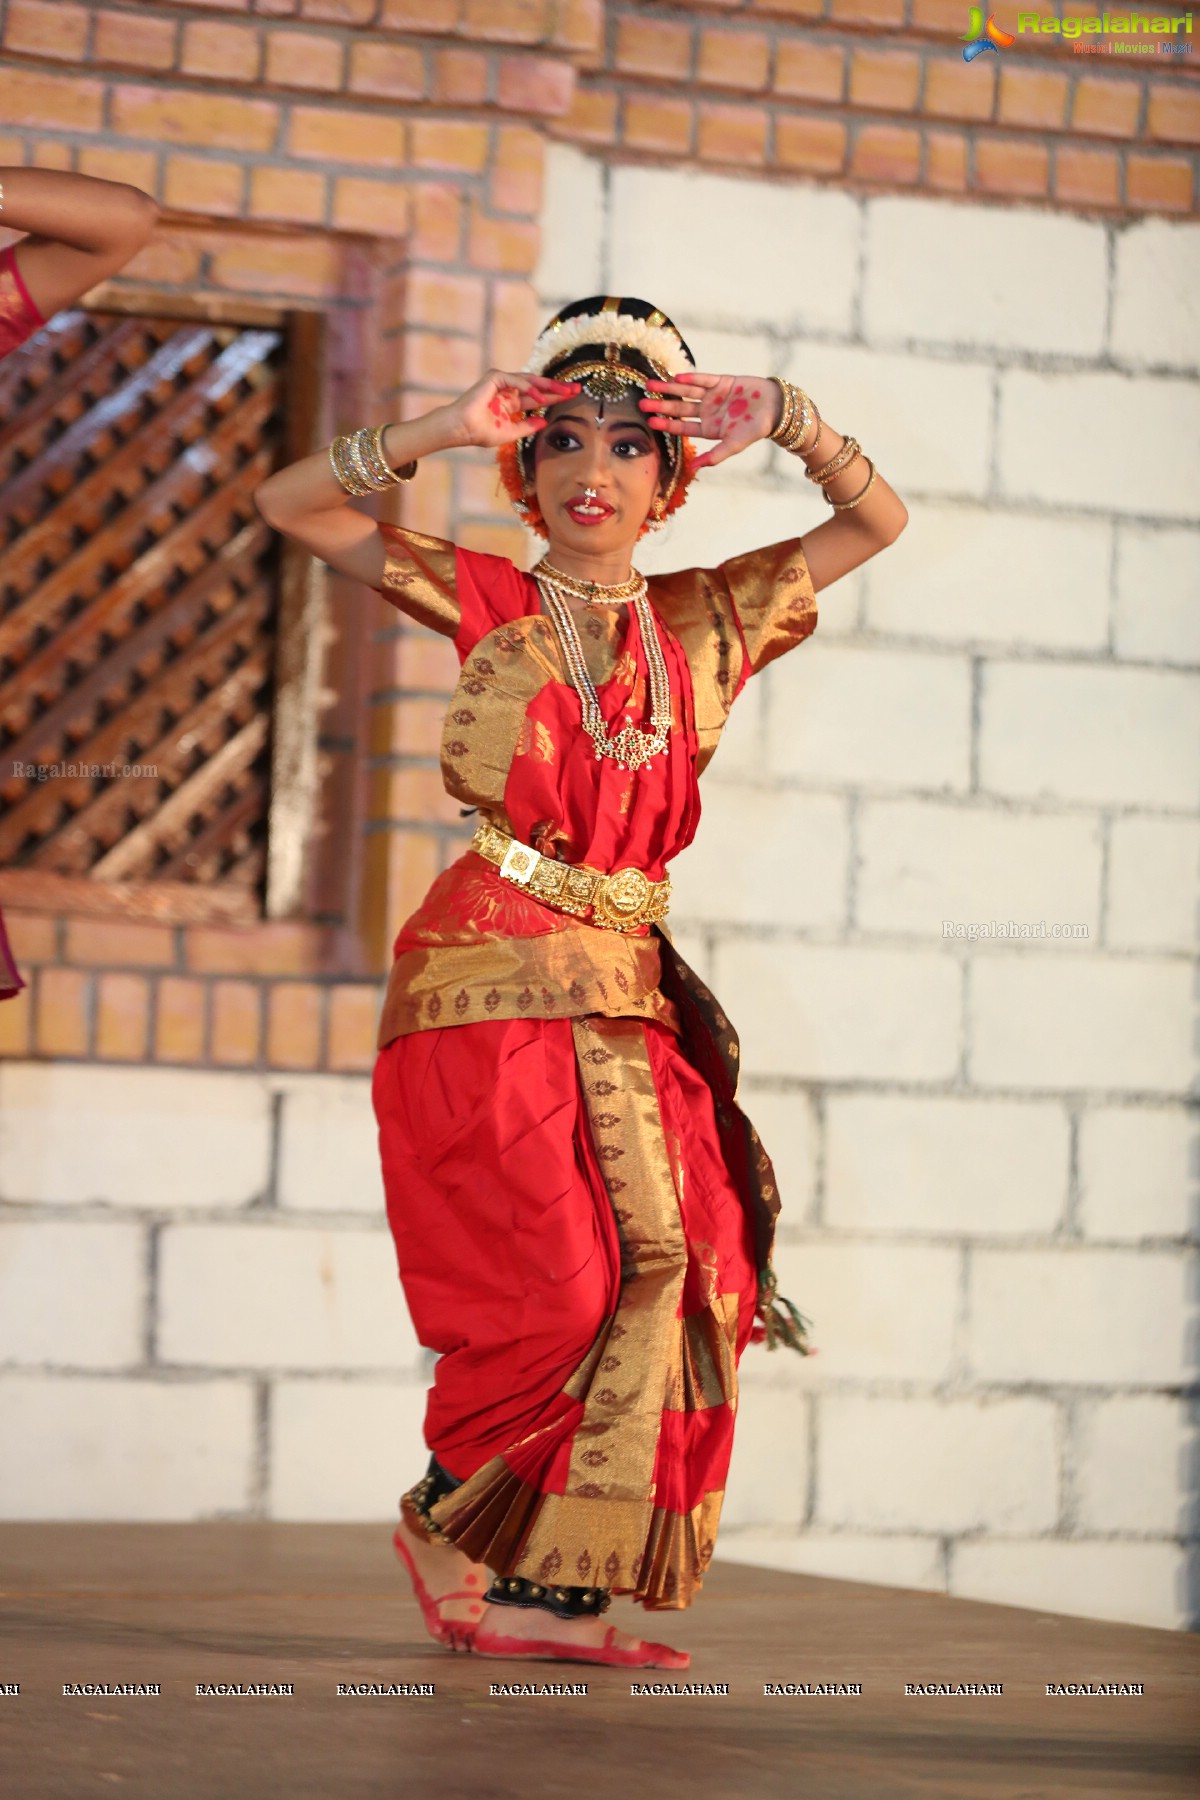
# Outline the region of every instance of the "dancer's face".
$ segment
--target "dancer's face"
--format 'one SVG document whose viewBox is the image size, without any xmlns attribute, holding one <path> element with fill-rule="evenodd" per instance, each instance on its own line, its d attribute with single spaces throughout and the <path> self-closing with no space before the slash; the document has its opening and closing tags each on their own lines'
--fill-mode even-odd
<svg viewBox="0 0 1200 1800">
<path fill-rule="evenodd" d="M 659 449 L 639 410 L 636 389 L 619 401 L 598 402 L 580 394 L 552 407 L 536 442 L 535 478 L 537 499 L 548 530 L 552 558 L 557 544 L 576 553 L 630 551 L 661 489 L 662 475 Z M 584 493 L 594 489 L 594 499 Z"/>
</svg>

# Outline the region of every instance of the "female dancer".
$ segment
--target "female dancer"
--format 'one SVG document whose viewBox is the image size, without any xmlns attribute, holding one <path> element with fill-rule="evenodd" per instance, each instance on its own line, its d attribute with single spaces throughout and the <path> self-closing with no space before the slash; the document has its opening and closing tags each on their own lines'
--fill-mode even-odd
<svg viewBox="0 0 1200 1800">
<path fill-rule="evenodd" d="M 266 519 L 455 643 L 463 669 L 442 736 L 447 791 L 480 815 L 475 838 L 401 930 L 381 1022 L 374 1086 L 388 1213 L 404 1289 L 420 1341 L 440 1353 L 425 1418 L 430 1470 L 403 1499 L 396 1541 L 437 1641 L 478 1654 L 683 1668 L 687 1655 L 603 1625 L 611 1594 L 630 1594 L 649 1610 L 687 1607 L 711 1558 L 730 1457 L 740 1355 L 752 1339 L 805 1348 L 803 1318 L 777 1296 L 769 1258 L 778 1204 L 769 1161 L 735 1100 L 737 1041 L 726 1018 L 664 933 L 669 860 L 691 841 L 700 815 L 696 781 L 747 678 L 814 630 L 816 593 L 896 538 L 908 513 L 852 440 L 838 437 L 803 392 L 780 380 L 702 374 L 672 321 L 640 300 L 596 296 L 563 309 L 538 340 L 524 373 L 491 372 L 455 402 L 412 421 L 359 432 L 271 477 L 257 492 Z M 645 580 L 630 565 L 636 541 L 682 503 L 695 474 L 767 436 L 801 455 L 836 512 L 808 535 L 701 569 Z M 422 457 L 466 445 L 496 448 L 509 497 L 549 550 L 530 576 L 505 560 L 371 520 L 346 500 L 412 477 Z"/>
<path fill-rule="evenodd" d="M 0 166 L 0 226 L 29 234 L 0 252 L 0 360 L 12 352 L 60 309 L 75 302 L 93 286 L 117 272 L 147 242 L 159 212 L 154 202 L 138 189 L 104 180 L 46 169 Z M 16 967 L 0 915 L 0 1000 L 13 997 L 26 985 Z"/>
</svg>

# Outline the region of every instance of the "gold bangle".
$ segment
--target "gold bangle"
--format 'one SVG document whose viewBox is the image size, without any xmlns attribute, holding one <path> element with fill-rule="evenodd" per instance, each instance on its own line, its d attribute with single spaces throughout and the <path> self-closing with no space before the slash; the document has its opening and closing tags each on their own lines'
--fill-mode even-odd
<svg viewBox="0 0 1200 1800">
<path fill-rule="evenodd" d="M 824 423 L 815 402 L 810 401 L 811 415 L 816 420 L 816 430 L 810 443 L 806 445 L 801 441 L 795 445 L 792 453 L 799 457 L 806 457 L 814 453 L 818 443 L 824 427 Z"/>
<path fill-rule="evenodd" d="M 859 494 L 848 500 L 836 501 L 826 490 L 825 497 L 834 510 L 847 510 L 858 506 L 868 493 L 876 478 L 876 468 L 870 458 L 864 457 L 871 472 L 866 483 Z"/>
<path fill-rule="evenodd" d="M 807 478 L 817 484 L 823 486 L 845 470 L 861 452 L 861 447 L 856 439 L 851 436 L 845 439 L 839 449 L 829 461 L 817 468 L 807 470 Z"/>
<path fill-rule="evenodd" d="M 388 427 L 381 426 L 374 428 L 363 428 L 353 434 L 336 436 L 329 450 L 330 462 L 336 478 L 345 491 L 353 497 L 364 497 L 374 492 L 380 492 L 395 484 L 412 480 L 418 465 L 414 459 L 397 470 L 391 468 L 383 452 L 383 435 Z"/>
<path fill-rule="evenodd" d="M 384 439 L 389 423 L 378 426 L 373 434 L 373 443 L 383 468 L 387 469 L 393 481 L 397 483 L 405 483 L 411 481 L 415 476 L 418 466 L 417 460 L 413 459 L 395 468 L 390 464 L 384 449 Z"/>
<path fill-rule="evenodd" d="M 817 418 L 818 430 L 813 439 L 814 446 L 820 433 L 820 414 L 810 396 L 783 377 L 771 377 L 779 387 L 783 396 L 784 404 L 779 422 L 770 434 L 772 440 L 788 453 L 800 453 L 800 444 L 807 435 L 813 418 Z"/>
<path fill-rule="evenodd" d="M 779 421 L 770 434 L 772 440 L 780 444 L 790 431 L 795 418 L 795 390 L 790 383 L 780 377 L 772 377 L 782 396 L 782 409 Z"/>
<path fill-rule="evenodd" d="M 342 489 L 353 497 L 361 497 L 372 490 L 363 483 L 349 455 L 349 440 L 344 436 L 337 436 L 329 447 L 329 458 L 334 475 Z"/>
</svg>

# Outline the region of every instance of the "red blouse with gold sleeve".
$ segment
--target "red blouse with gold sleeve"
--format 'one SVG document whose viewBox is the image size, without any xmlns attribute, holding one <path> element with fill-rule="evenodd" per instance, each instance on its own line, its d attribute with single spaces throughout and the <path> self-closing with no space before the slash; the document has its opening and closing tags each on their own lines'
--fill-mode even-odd
<svg viewBox="0 0 1200 1800">
<path fill-rule="evenodd" d="M 20 274 L 13 247 L 0 251 L 0 359 L 9 354 L 44 325 L 45 321 L 30 295 Z"/>
<path fill-rule="evenodd" d="M 581 727 L 580 704 L 535 580 L 504 558 L 463 550 L 435 538 L 383 524 L 386 565 L 379 591 L 408 616 L 453 638 L 462 669 L 444 724 L 440 756 L 444 783 L 449 794 L 550 858 L 605 871 L 634 865 L 656 882 L 693 837 L 701 814 L 697 779 L 716 747 L 733 702 L 750 675 L 813 633 L 818 613 L 800 539 L 757 550 L 718 566 L 647 578 L 650 604 L 672 687 L 672 722 L 667 753 L 635 772 L 597 754 Z M 586 1013 L 653 1018 L 673 1027 L 673 1007 L 660 990 L 659 940 L 649 926 L 629 935 L 606 931 L 545 906 L 501 878 L 495 866 L 469 850 L 441 875 L 399 934 L 378 1040 L 440 1026 L 519 1016 L 571 1017 Z M 648 722 L 648 662 L 632 607 L 589 610 L 578 622 L 583 649 L 607 726 Z"/>
</svg>

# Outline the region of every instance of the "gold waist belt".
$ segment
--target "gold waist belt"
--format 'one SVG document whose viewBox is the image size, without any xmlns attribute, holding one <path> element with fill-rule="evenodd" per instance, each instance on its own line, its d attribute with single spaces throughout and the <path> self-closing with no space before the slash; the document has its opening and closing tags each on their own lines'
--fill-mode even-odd
<svg viewBox="0 0 1200 1800">
<path fill-rule="evenodd" d="M 632 867 L 606 873 L 583 866 L 558 862 L 543 855 L 485 820 L 478 825 L 471 848 L 498 868 L 502 877 L 526 890 L 532 897 L 560 912 L 589 917 L 588 922 L 600 928 L 624 932 L 667 917 L 671 887 L 669 877 L 654 883 L 640 870 Z"/>
</svg>

